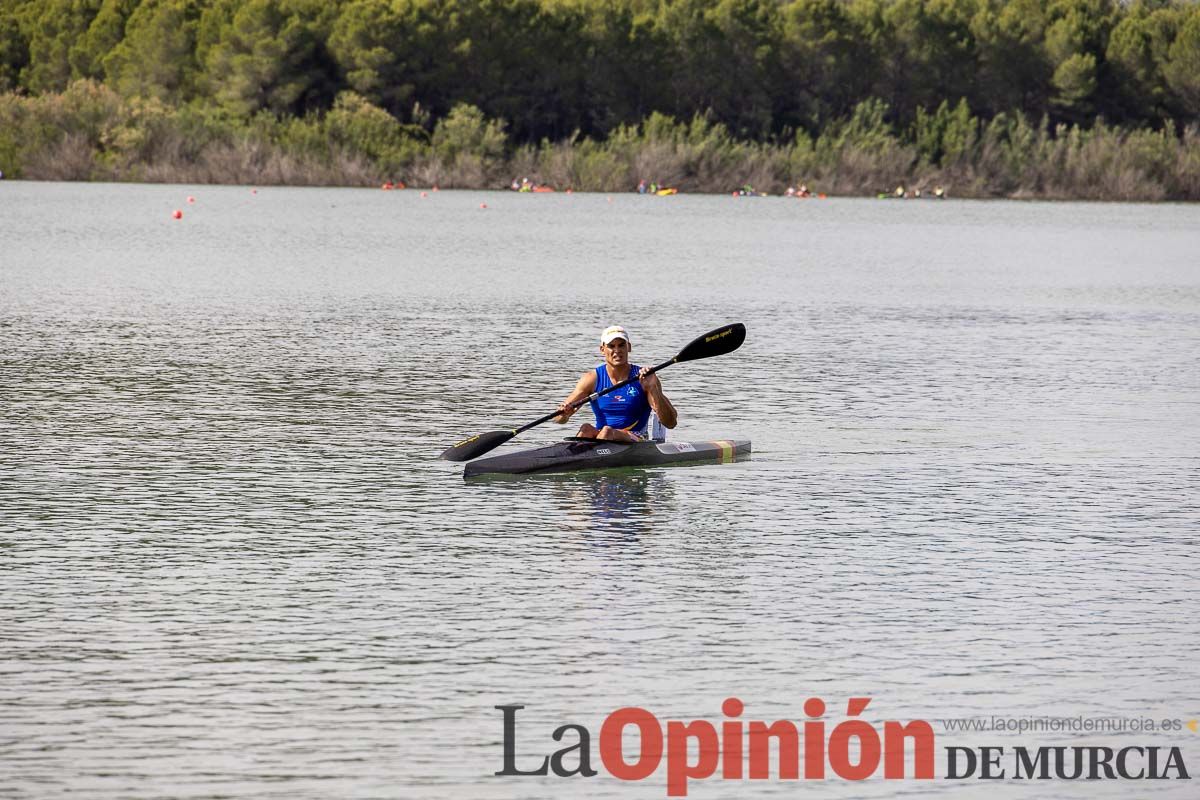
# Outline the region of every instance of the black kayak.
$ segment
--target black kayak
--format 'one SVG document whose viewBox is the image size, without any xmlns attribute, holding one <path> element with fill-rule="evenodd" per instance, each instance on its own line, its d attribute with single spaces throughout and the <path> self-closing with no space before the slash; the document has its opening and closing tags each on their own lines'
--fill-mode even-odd
<svg viewBox="0 0 1200 800">
<path fill-rule="evenodd" d="M 590 439 L 569 439 L 549 446 L 476 460 L 466 464 L 464 478 L 485 475 L 506 475 L 565 472 L 589 469 L 601 469 L 625 467 L 641 467 L 692 462 L 728 462 L 749 454 L 752 443 L 748 440 L 724 440 L 685 442 L 680 441 L 623 443 Z"/>
</svg>

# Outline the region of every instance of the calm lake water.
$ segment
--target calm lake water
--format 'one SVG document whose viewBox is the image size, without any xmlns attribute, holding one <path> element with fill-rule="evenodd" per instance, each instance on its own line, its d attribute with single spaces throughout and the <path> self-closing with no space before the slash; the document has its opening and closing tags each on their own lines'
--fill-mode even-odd
<svg viewBox="0 0 1200 800">
<path fill-rule="evenodd" d="M 946 746 L 1178 745 L 1192 775 L 1200 772 L 1200 733 L 958 733 L 938 721 L 966 717 L 1200 718 L 1200 207 L 1175 206 L 490 193 L 2 183 L 0 196 L 0 795 L 89 797 L 665 798 L 665 766 L 643 782 L 620 782 L 602 769 L 595 742 L 607 713 L 640 705 L 663 719 L 723 721 L 722 700 L 740 697 L 745 719 L 805 721 L 804 700 L 825 699 L 827 729 L 845 720 L 848 697 L 872 697 L 863 720 L 928 720 L 936 732 L 938 781 L 692 781 L 689 797 L 1032 796 L 1026 781 L 944 781 Z M 752 438 L 754 457 L 739 463 L 467 484 L 437 453 L 466 434 L 522 424 L 551 410 L 596 358 L 597 332 L 615 322 L 631 329 L 634 362 L 657 364 L 700 333 L 737 320 L 750 330 L 742 350 L 661 373 L 682 418 L 674 438 Z M 596 778 L 502 778 L 502 704 L 519 703 L 517 759 L 525 770 L 556 749 L 554 727 L 574 722 L 590 729 Z M 1037 797 L 1195 796 L 1194 780 L 1077 782 L 1039 782 Z M 504 451 L 550 442 L 567 431 L 549 424 L 525 433 Z"/>
</svg>

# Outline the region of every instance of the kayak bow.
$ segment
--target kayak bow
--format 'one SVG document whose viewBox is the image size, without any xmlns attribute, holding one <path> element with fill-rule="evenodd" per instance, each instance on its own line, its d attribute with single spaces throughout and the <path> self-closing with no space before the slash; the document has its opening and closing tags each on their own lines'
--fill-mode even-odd
<svg viewBox="0 0 1200 800">
<path fill-rule="evenodd" d="M 464 469 L 464 479 L 482 475 L 546 473 L 626 467 L 643 467 L 692 462 L 731 462 L 751 452 L 751 442 L 747 440 L 725 440 L 686 442 L 640 442 L 632 443 L 573 438 L 545 447 L 517 452 L 469 462 Z"/>
</svg>

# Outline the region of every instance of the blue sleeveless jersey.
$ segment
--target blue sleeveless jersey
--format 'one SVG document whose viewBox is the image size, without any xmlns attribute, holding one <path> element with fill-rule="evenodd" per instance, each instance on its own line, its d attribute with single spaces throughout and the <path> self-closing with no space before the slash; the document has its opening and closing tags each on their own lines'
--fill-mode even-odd
<svg viewBox="0 0 1200 800">
<path fill-rule="evenodd" d="M 597 429 L 606 426 L 630 431 L 639 435 L 645 433 L 651 410 L 647 397 L 639 382 L 635 381 L 627 386 L 591 402 L 591 407 L 595 416 Z M 605 365 L 601 364 L 595 368 L 596 378 L 596 392 L 602 391 L 613 385 Z M 641 369 L 638 365 L 630 364 L 630 376 L 636 376 Z"/>
</svg>

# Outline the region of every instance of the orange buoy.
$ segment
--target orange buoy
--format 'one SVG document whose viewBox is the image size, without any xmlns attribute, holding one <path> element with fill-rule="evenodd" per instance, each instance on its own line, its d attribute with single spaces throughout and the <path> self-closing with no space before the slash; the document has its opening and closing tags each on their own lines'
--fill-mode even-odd
<svg viewBox="0 0 1200 800">
<path fill-rule="evenodd" d="M 251 194 L 257 195 L 257 189 L 251 189 Z"/>
<path fill-rule="evenodd" d="M 481 203 L 480 206 L 481 209 L 487 209 L 487 207 L 488 207 L 486 203 Z"/>
<path fill-rule="evenodd" d="M 177 220 L 182 219 L 183 214 L 181 210 L 176 210 L 172 213 L 172 217 Z"/>
<path fill-rule="evenodd" d="M 194 196 L 188 196 L 187 199 L 187 203 L 190 204 L 194 204 L 195 200 Z"/>
<path fill-rule="evenodd" d="M 420 194 L 421 199 L 422 198 L 426 198 L 428 196 L 427 192 L 423 191 Z"/>
<path fill-rule="evenodd" d="M 737 191 L 733 191 L 735 192 L 732 192 L 732 196 L 735 197 L 735 198 L 739 196 L 739 193 Z"/>
</svg>

